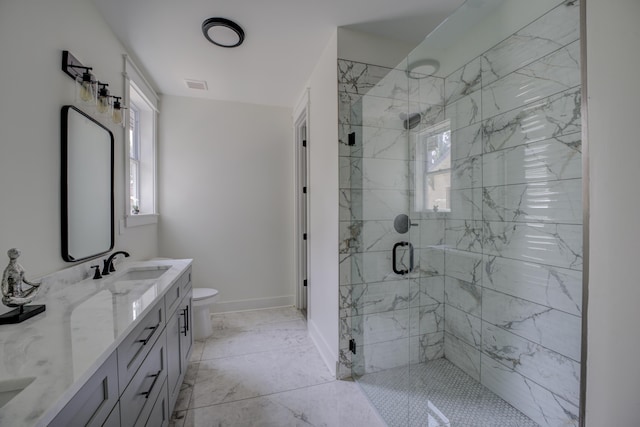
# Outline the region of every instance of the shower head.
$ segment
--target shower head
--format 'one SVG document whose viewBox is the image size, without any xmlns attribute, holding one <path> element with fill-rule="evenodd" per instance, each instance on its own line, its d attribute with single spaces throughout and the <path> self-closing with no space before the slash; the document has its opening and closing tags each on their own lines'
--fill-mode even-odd
<svg viewBox="0 0 640 427">
<path fill-rule="evenodd" d="M 422 114 L 420 113 L 411 113 L 409 114 L 403 113 L 400 114 L 400 119 L 403 120 L 404 125 L 404 129 L 409 130 L 413 129 L 414 128 L 420 124 L 422 118 Z"/>
</svg>

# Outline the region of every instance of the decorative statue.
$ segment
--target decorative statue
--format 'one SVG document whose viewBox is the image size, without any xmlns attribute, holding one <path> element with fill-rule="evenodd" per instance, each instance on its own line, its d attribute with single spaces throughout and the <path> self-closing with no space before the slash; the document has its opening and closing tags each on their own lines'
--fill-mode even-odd
<svg viewBox="0 0 640 427">
<path fill-rule="evenodd" d="M 25 308 L 24 306 L 32 301 L 36 296 L 41 283 L 31 282 L 24 277 L 25 273 L 23 267 L 16 261 L 21 254 L 20 250 L 14 247 L 8 251 L 10 261 L 3 274 L 1 287 L 2 291 L 2 303 L 9 307 L 20 307 L 10 312 L 0 316 L 0 324 L 11 323 L 18 323 L 27 319 L 45 310 L 45 305 L 28 306 Z M 24 289 L 25 285 L 30 288 Z"/>
</svg>

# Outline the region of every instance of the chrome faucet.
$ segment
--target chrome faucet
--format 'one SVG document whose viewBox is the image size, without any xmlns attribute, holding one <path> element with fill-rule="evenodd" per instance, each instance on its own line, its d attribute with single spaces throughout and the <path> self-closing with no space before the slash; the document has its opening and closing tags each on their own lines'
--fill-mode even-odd
<svg viewBox="0 0 640 427">
<path fill-rule="evenodd" d="M 114 260 L 117 255 L 122 254 L 126 257 L 129 257 L 130 255 L 128 252 L 124 251 L 117 251 L 110 255 L 110 257 L 105 260 L 104 259 L 104 264 L 102 274 L 102 276 L 110 274 L 110 272 L 114 272 L 116 271 L 114 266 L 113 263 Z"/>
</svg>

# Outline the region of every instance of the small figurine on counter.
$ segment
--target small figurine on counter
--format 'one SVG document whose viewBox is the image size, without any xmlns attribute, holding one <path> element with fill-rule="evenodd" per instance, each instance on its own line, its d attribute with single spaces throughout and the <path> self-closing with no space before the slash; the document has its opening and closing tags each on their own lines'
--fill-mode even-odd
<svg viewBox="0 0 640 427">
<path fill-rule="evenodd" d="M 23 306 L 33 301 L 37 294 L 41 283 L 31 282 L 26 279 L 24 269 L 17 261 L 18 257 L 22 254 L 18 248 L 13 248 L 8 251 L 10 261 L 3 274 L 1 287 L 2 291 L 2 303 L 9 307 L 20 307 L 10 312 L 0 316 L 0 324 L 13 323 L 19 323 L 41 312 L 45 311 L 45 305 Z M 24 289 L 24 285 L 30 286 L 30 289 Z"/>
<path fill-rule="evenodd" d="M 3 296 L 2 301 L 6 306 L 13 307 L 17 307 L 31 302 L 36 296 L 40 283 L 29 282 L 24 276 L 24 268 L 17 262 L 17 258 L 22 254 L 18 248 L 13 248 L 8 251 L 8 255 L 10 260 L 9 264 L 4 271 L 2 281 L 2 292 Z M 26 290 L 23 289 L 23 283 L 31 287 L 30 289 Z"/>
</svg>

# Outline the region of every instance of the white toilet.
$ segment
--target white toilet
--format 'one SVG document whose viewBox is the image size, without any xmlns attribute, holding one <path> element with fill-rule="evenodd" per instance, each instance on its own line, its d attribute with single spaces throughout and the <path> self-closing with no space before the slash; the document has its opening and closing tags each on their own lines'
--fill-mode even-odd
<svg viewBox="0 0 640 427">
<path fill-rule="evenodd" d="M 218 290 L 210 288 L 193 288 L 192 299 L 194 330 L 194 339 L 201 340 L 208 337 L 213 333 L 212 328 L 210 312 L 211 305 L 216 299 L 218 294 Z"/>
</svg>

